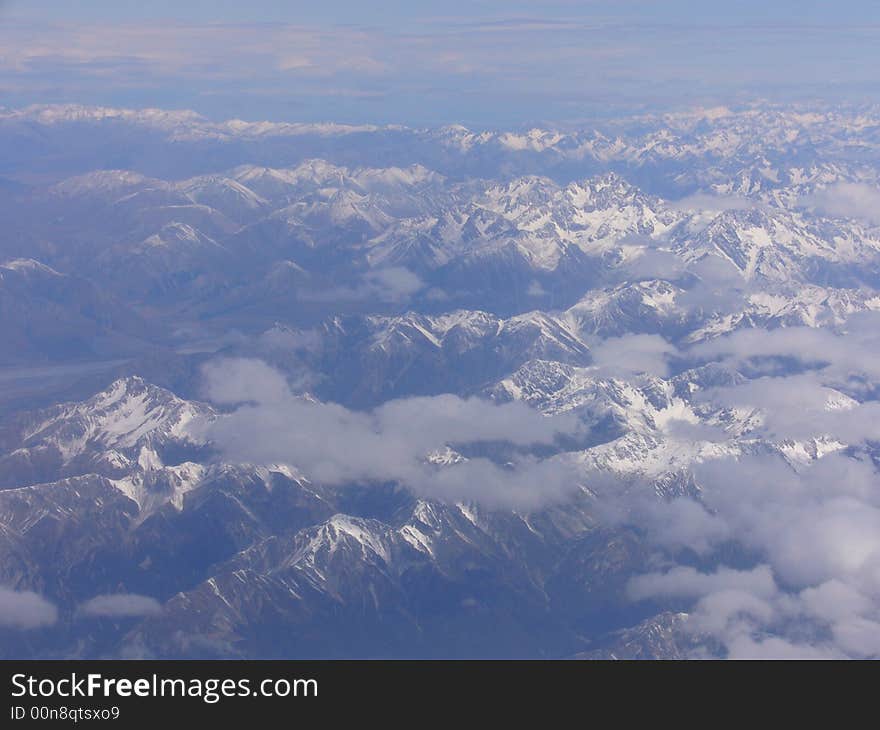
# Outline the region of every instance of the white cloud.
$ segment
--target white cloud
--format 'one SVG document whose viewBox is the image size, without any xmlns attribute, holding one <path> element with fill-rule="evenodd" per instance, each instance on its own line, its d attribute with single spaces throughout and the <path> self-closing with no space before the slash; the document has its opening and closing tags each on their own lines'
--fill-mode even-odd
<svg viewBox="0 0 880 730">
<path fill-rule="evenodd" d="M 424 287 L 422 280 L 413 272 L 403 267 L 390 267 L 369 272 L 365 277 L 365 281 L 369 290 L 369 294 L 383 301 L 399 302 L 408 299 Z"/>
<path fill-rule="evenodd" d="M 880 505 L 876 486 L 880 477 L 871 461 L 834 453 L 797 470 L 778 457 L 755 456 L 709 462 L 697 467 L 696 476 L 701 488 L 700 502 L 686 497 L 654 504 L 652 509 L 631 511 L 630 515 L 655 545 L 676 551 L 689 546 L 708 560 L 722 561 L 722 553 L 760 561 L 750 569 L 734 569 L 721 564 L 708 573 L 685 565 L 632 578 L 628 590 L 632 600 L 690 601 L 688 630 L 712 636 L 723 644 L 731 657 L 769 657 L 880 656 Z"/>
<path fill-rule="evenodd" d="M 0 586 L 0 627 L 20 629 L 31 629 L 54 624 L 58 617 L 58 611 L 53 604 L 32 591 L 17 591 Z"/>
<path fill-rule="evenodd" d="M 673 280 L 681 276 L 685 270 L 685 262 L 672 251 L 656 248 L 654 242 L 649 240 L 645 242 L 624 240 L 620 243 L 631 245 L 641 244 L 638 250 L 621 267 L 623 280 L 636 279 L 650 279 Z"/>
<path fill-rule="evenodd" d="M 360 281 L 352 285 L 335 287 L 321 291 L 306 291 L 299 294 L 302 299 L 310 301 L 328 302 L 341 301 L 367 301 L 393 303 L 399 303 L 407 301 L 424 287 L 424 283 L 419 276 L 404 267 L 389 267 L 368 271 Z"/>
<path fill-rule="evenodd" d="M 695 193 L 693 194 L 669 203 L 669 207 L 673 209 L 687 212 L 694 211 L 705 211 L 720 212 L 732 210 L 748 210 L 757 207 L 761 207 L 762 203 L 742 196 L 705 193 Z"/>
<path fill-rule="evenodd" d="M 530 282 L 526 294 L 531 297 L 543 297 L 548 296 L 548 293 L 537 279 Z"/>
<path fill-rule="evenodd" d="M 79 613 L 83 616 L 121 618 L 152 616 L 161 612 L 161 605 L 153 598 L 136 594 L 107 594 L 93 597 L 79 607 Z"/>
<path fill-rule="evenodd" d="M 704 388 L 695 397 L 696 407 L 750 415 L 739 456 L 703 460 L 692 467 L 698 496 L 657 501 L 640 492 L 619 492 L 605 504 L 604 517 L 615 524 L 636 524 L 647 540 L 673 567 L 634 578 L 628 587 L 632 599 L 668 602 L 677 609 L 688 604 L 687 629 L 721 643 L 730 657 L 777 658 L 880 657 L 880 477 L 875 460 L 880 434 L 880 403 L 872 383 L 877 382 L 880 347 L 876 313 L 853 315 L 837 331 L 800 327 L 772 330 L 742 330 L 683 350 L 681 357 L 717 358 L 733 368 L 750 368 L 754 377 L 734 385 Z M 704 567 L 701 572 L 688 565 L 674 565 L 682 555 L 691 561 L 696 553 Z M 755 375 L 767 358 L 780 360 L 764 369 L 771 375 Z"/>
<path fill-rule="evenodd" d="M 777 590 L 772 573 L 767 566 L 759 566 L 751 570 L 734 570 L 725 567 L 713 573 L 702 573 L 691 567 L 680 566 L 663 573 L 651 573 L 635 577 L 629 582 L 628 590 L 631 596 L 636 599 L 661 596 L 668 597 L 672 596 L 700 598 L 722 590 L 738 590 L 765 597 L 772 596 Z"/>
<path fill-rule="evenodd" d="M 877 186 L 864 183 L 840 182 L 804 197 L 801 202 L 814 208 L 821 213 L 834 217 L 841 217 L 862 219 L 875 224 L 880 224 L 880 190 Z"/>
<path fill-rule="evenodd" d="M 230 358 L 217 360 L 206 363 L 203 370 L 205 395 L 208 399 L 218 404 L 227 405 L 249 402 L 270 404 L 289 399 L 290 393 L 287 381 L 281 373 L 258 360 L 239 358 Z"/>
<path fill-rule="evenodd" d="M 669 358 L 677 352 L 676 348 L 658 335 L 648 334 L 632 334 L 619 337 L 608 338 L 591 346 L 594 364 L 599 368 L 611 374 L 631 374 L 643 372 L 663 377 L 669 373 Z"/>
<path fill-rule="evenodd" d="M 808 368 L 820 369 L 827 385 L 840 380 L 848 380 L 856 373 L 874 378 L 880 375 L 880 312 L 867 311 L 851 315 L 838 331 L 822 328 L 799 326 L 772 329 L 744 329 L 689 347 L 687 354 L 700 358 L 722 360 L 736 368 L 748 363 L 754 364 L 762 358 L 788 358 Z"/>
<path fill-rule="evenodd" d="M 484 400 L 447 395 L 393 400 L 369 412 L 352 411 L 334 403 L 319 403 L 292 396 L 283 375 L 261 362 L 252 360 L 220 360 L 205 367 L 206 391 L 212 400 L 225 405 L 247 403 L 209 425 L 195 426 L 199 433 L 213 441 L 228 460 L 255 463 L 290 463 L 321 484 L 345 484 L 374 481 L 397 481 L 422 495 L 449 500 L 475 500 L 493 507 L 532 508 L 565 498 L 578 488 L 577 470 L 563 457 L 540 459 L 520 451 L 498 463 L 479 456 L 442 469 L 425 461 L 429 454 L 447 445 L 502 442 L 523 449 L 538 445 L 552 445 L 560 435 L 580 432 L 583 424 L 572 414 L 546 418 L 519 401 L 498 405 Z"/>
</svg>

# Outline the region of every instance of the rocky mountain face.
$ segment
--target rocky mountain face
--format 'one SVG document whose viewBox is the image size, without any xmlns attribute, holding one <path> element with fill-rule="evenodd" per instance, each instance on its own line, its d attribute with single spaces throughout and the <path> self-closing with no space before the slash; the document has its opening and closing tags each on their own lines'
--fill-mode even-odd
<svg viewBox="0 0 880 730">
<path fill-rule="evenodd" d="M 6 234 L 0 245 L 0 523 L 0 653 L 5 657 L 481 657 L 676 658 L 757 654 L 761 636 L 838 655 L 875 656 L 880 649 L 856 649 L 817 591 L 842 591 L 860 627 L 879 616 L 867 578 L 878 550 L 870 538 L 878 463 L 876 423 L 880 242 L 877 113 L 755 109 L 612 121 L 603 130 L 488 132 L 207 121 L 188 113 L 54 107 L 0 112 L 0 140 L 15 150 L 5 174 L 35 173 L 0 202 Z M 793 547 L 779 536 L 803 533 L 823 549 L 810 571 L 790 563 Z M 28 600 L 52 604 L 58 617 L 38 624 L 16 618 Z M 845 547 L 852 504 L 864 539 Z M 846 494 L 825 494 L 839 471 Z"/>
</svg>

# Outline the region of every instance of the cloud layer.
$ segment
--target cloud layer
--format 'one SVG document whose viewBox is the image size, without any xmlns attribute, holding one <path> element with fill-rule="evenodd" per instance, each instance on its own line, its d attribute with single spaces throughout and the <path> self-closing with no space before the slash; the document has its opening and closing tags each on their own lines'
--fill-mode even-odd
<svg viewBox="0 0 880 730">
<path fill-rule="evenodd" d="M 93 597 L 80 606 L 78 611 L 81 616 L 93 617 L 126 618 L 152 616 L 161 613 L 161 605 L 154 599 L 150 597 L 136 594 L 107 594 Z"/>
<path fill-rule="evenodd" d="M 53 604 L 32 591 L 17 591 L 0 586 L 0 627 L 16 629 L 33 629 L 54 624 L 58 618 L 58 611 Z"/>
<path fill-rule="evenodd" d="M 732 367 L 758 369 L 753 378 L 738 384 L 706 389 L 698 400 L 751 416 L 752 453 L 697 463 L 693 469 L 699 496 L 664 501 L 620 495 L 608 514 L 613 521 L 637 525 L 660 556 L 661 569 L 632 579 L 628 591 L 633 601 L 651 601 L 689 611 L 687 630 L 717 640 L 731 658 L 797 658 L 872 657 L 880 655 L 880 487 L 876 446 L 880 439 L 880 404 L 870 383 L 877 380 L 878 331 L 876 314 L 853 316 L 838 333 L 801 326 L 772 331 L 744 330 L 695 346 L 688 355 L 719 360 Z M 774 358 L 785 362 L 771 366 L 764 361 Z"/>
<path fill-rule="evenodd" d="M 70 100 L 113 105 L 174 106 L 184 97 L 200 111 L 219 116 L 426 123 L 464 122 L 488 124 L 534 122 L 541 118 L 577 118 L 586 113 L 606 113 L 609 103 L 628 107 L 723 101 L 740 94 L 807 95 L 819 88 L 827 98 L 831 82 L 842 94 L 854 88 L 871 90 L 877 58 L 876 27 L 859 19 L 859 31 L 845 24 L 840 13 L 824 18 L 820 25 L 804 24 L 801 5 L 767 25 L 767 5 L 754 2 L 749 12 L 739 6 L 736 21 L 714 7 L 670 8 L 669 3 L 593 3 L 513 8 L 509 3 L 420 6 L 404 15 L 400 3 L 392 15 L 368 14 L 354 3 L 333 18 L 319 12 L 275 12 L 272 22 L 254 22 L 264 14 L 215 10 L 209 20 L 203 14 L 167 5 L 164 13 L 103 12 L 64 17 L 65 3 L 55 12 L 28 8 L 28 3 L 10 4 L 0 27 L 0 83 L 16 105 L 58 99 L 58 93 L 71 94 Z"/>
<path fill-rule="evenodd" d="M 409 398 L 391 401 L 370 412 L 355 412 L 333 403 L 319 403 L 292 394 L 283 375 L 259 360 L 230 359 L 213 362 L 205 368 L 206 393 L 217 404 L 238 405 L 232 412 L 207 426 L 198 434 L 214 442 L 227 460 L 256 463 L 289 463 L 317 482 L 336 485 L 396 481 L 421 495 L 448 500 L 475 500 L 492 507 L 528 509 L 563 499 L 578 488 L 577 471 L 563 458 L 540 458 L 528 452 L 532 446 L 552 446 L 562 434 L 576 435 L 583 427 L 574 415 L 546 418 L 519 401 L 500 405 L 474 398 L 465 399 L 452 395 Z M 430 459 L 431 455 L 448 447 L 505 443 L 504 458 L 496 462 L 480 455 L 441 466 Z"/>
<path fill-rule="evenodd" d="M 880 190 L 877 186 L 864 183 L 848 182 L 840 182 L 816 192 L 804 198 L 802 202 L 813 207 L 821 213 L 834 217 L 838 217 L 862 219 L 872 224 L 880 224 Z"/>
</svg>

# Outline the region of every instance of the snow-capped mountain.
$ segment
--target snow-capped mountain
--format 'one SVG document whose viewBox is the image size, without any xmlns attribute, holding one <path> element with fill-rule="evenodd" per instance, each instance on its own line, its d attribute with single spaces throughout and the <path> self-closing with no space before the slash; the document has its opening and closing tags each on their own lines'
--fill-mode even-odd
<svg viewBox="0 0 880 730">
<path fill-rule="evenodd" d="M 192 438 L 188 426 L 195 420 L 212 418 L 211 407 L 182 400 L 170 392 L 147 383 L 135 376 L 113 382 L 108 388 L 82 403 L 64 404 L 12 419 L 2 430 L 3 453 L 1 457 L 4 488 L 14 487 L 71 476 L 94 473 L 110 477 L 128 476 L 133 470 L 146 472 L 181 463 L 188 452 L 194 454 L 203 446 Z"/>
<path fill-rule="evenodd" d="M 531 358 L 545 357 L 568 363 L 586 363 L 590 361 L 589 347 L 562 321 L 541 312 L 532 312 L 504 319 L 485 312 L 460 310 L 437 316 L 420 315 L 412 311 L 393 317 L 363 317 L 335 318 L 323 324 L 317 334 L 317 366 L 328 375 L 320 390 L 343 402 L 370 404 L 380 402 L 392 396 L 474 390 L 492 379 L 513 369 Z"/>
<path fill-rule="evenodd" d="M 763 106 L 607 120 L 594 129 L 471 130 L 207 120 L 193 113 L 63 106 L 0 111 L 5 176 L 0 283 L 0 587 L 37 593 L 58 608 L 56 624 L 22 633 L 0 622 L 2 656 L 666 658 L 735 656 L 769 637 L 797 647 L 808 638 L 834 655 L 877 655 L 846 638 L 877 618 L 871 567 L 876 562 L 877 318 L 880 307 L 880 112 L 876 109 L 809 109 Z M 149 597 L 144 613 L 85 620 L 81 605 L 106 593 Z M 825 611 L 846 588 L 854 616 Z"/>
</svg>

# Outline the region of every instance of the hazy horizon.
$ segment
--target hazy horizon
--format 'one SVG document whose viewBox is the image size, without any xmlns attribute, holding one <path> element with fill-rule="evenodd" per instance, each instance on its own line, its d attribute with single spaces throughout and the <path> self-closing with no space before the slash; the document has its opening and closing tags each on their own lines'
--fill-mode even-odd
<svg viewBox="0 0 880 730">
<path fill-rule="evenodd" d="M 287 3 L 265 0 L 242 7 L 238 3 L 21 2 L 0 3 L 0 90 L 7 106 L 60 101 L 128 107 L 191 108 L 213 119 L 230 118 L 426 125 L 523 126 L 551 119 L 561 122 L 704 105 L 818 100 L 860 103 L 880 100 L 880 84 L 872 71 L 880 62 L 880 8 L 871 2 L 738 2 L 725 6 L 681 0 L 674 2 L 574 2 L 378 3 Z"/>
</svg>

